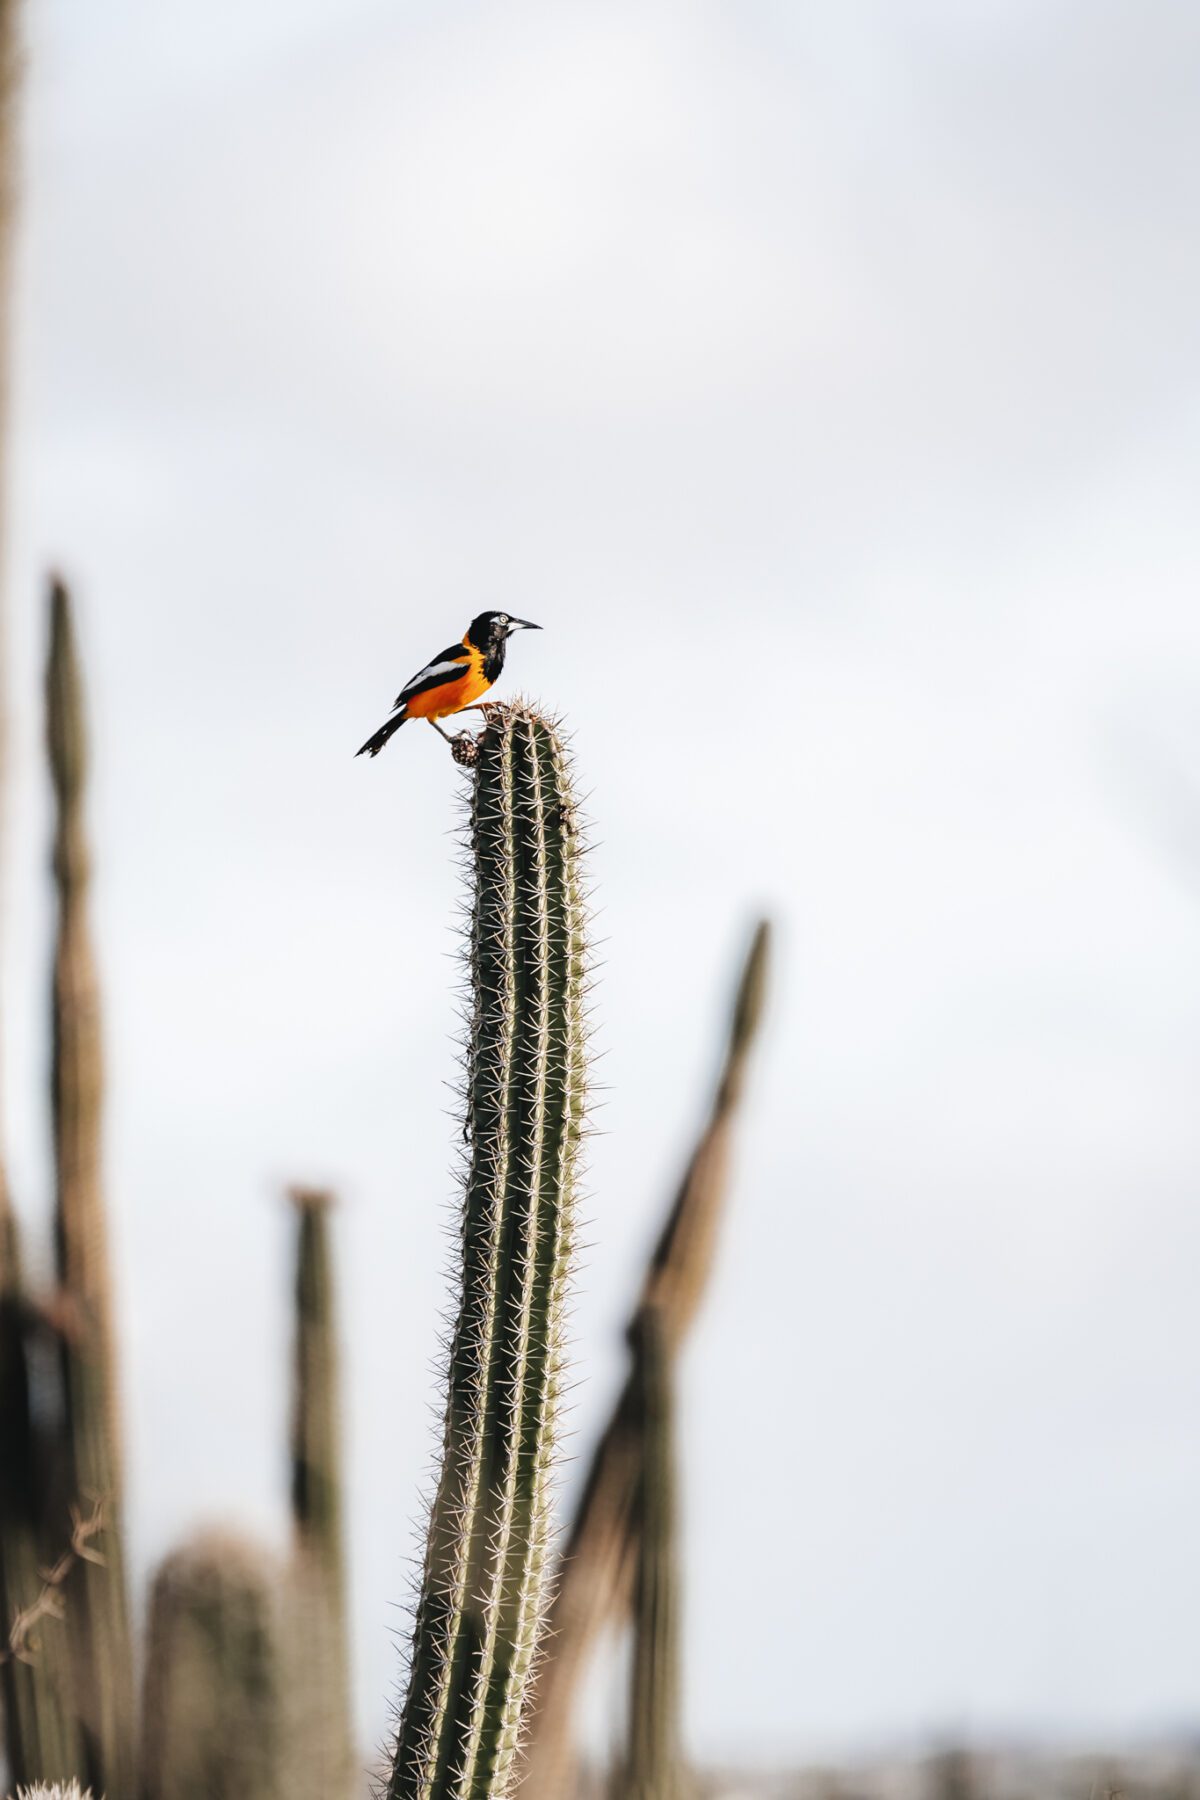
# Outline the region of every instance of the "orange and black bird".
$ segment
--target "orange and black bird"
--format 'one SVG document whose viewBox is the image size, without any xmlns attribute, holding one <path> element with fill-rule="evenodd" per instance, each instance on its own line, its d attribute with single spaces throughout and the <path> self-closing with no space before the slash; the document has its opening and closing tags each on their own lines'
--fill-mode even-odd
<svg viewBox="0 0 1200 1800">
<path fill-rule="evenodd" d="M 453 741 L 436 721 L 470 707 L 490 689 L 503 671 L 508 637 L 517 630 L 542 628 L 501 611 L 487 611 L 474 618 L 461 641 L 438 654 L 405 685 L 394 703 L 393 716 L 361 746 L 357 753 L 375 757 L 404 722 L 414 718 L 427 720 L 449 742 Z"/>
</svg>

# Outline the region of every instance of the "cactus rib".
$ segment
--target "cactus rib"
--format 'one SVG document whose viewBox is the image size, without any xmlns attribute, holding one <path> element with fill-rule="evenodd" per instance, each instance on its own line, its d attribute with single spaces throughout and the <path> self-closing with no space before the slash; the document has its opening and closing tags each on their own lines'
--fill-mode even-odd
<svg viewBox="0 0 1200 1800">
<path fill-rule="evenodd" d="M 467 1098 L 470 1150 L 462 1217 L 462 1294 L 450 1350 L 443 1462 L 431 1513 L 426 1563 L 415 1625 L 408 1692 L 400 1720 L 388 1800 L 495 1800 L 509 1791 L 545 1602 L 549 1512 L 564 1312 L 571 1256 L 573 1196 L 584 1103 L 583 922 L 575 809 L 565 755 L 554 728 L 534 711 L 491 708 L 475 766 L 469 837 L 475 886 L 470 938 L 472 1005 L 468 1045 Z"/>
</svg>

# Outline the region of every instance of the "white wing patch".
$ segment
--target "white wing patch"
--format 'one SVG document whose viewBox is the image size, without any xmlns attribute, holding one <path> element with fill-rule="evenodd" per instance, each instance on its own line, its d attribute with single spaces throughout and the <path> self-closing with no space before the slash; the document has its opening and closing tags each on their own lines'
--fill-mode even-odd
<svg viewBox="0 0 1200 1800">
<path fill-rule="evenodd" d="M 427 684 L 448 675 L 463 675 L 466 671 L 468 664 L 462 659 L 435 662 L 428 665 L 412 678 L 401 691 L 397 704 Z"/>
</svg>

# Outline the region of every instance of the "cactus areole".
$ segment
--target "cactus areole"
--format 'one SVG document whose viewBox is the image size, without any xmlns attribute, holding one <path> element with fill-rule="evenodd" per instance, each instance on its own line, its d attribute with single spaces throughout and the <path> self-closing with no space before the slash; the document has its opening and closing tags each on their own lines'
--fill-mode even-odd
<svg viewBox="0 0 1200 1800">
<path fill-rule="evenodd" d="M 469 938 L 471 992 L 466 1072 L 468 1158 L 461 1224 L 462 1285 L 448 1361 L 443 1458 L 431 1514 L 409 1675 L 387 1795 L 392 1800 L 493 1800 L 509 1793 L 538 1640 L 545 1617 L 551 1484 L 561 1370 L 564 1311 L 571 1266 L 573 1198 L 584 1107 L 584 929 L 575 805 L 566 756 L 554 726 L 528 707 L 492 708 L 471 774 L 469 845 L 473 890 Z"/>
</svg>

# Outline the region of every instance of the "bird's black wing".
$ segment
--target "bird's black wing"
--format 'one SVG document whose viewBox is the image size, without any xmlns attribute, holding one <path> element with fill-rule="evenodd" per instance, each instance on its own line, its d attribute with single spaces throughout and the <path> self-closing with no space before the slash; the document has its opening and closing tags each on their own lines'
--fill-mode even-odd
<svg viewBox="0 0 1200 1800">
<path fill-rule="evenodd" d="M 435 657 L 406 684 L 395 700 L 393 710 L 403 705 L 419 694 L 455 678 L 470 661 L 470 652 L 462 642 L 452 645 Z"/>
</svg>

